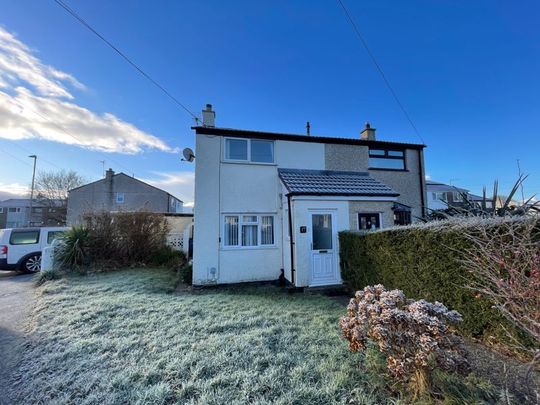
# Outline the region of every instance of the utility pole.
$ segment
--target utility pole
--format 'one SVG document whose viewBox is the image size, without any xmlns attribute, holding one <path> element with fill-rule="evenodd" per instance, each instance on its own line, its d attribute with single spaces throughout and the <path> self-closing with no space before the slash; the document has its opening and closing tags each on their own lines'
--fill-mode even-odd
<svg viewBox="0 0 540 405">
<path fill-rule="evenodd" d="M 33 159 L 34 160 L 33 167 L 33 171 L 31 187 L 30 204 L 30 210 L 28 222 L 28 226 L 32 225 L 31 224 L 32 216 L 33 198 L 35 182 L 35 175 L 37 159 L 37 155 L 29 155 L 28 157 Z"/>
</svg>

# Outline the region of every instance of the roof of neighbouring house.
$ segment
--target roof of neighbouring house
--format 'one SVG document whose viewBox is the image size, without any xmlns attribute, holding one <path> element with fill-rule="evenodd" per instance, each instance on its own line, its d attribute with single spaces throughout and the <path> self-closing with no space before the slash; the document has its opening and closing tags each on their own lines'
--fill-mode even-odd
<svg viewBox="0 0 540 405">
<path fill-rule="evenodd" d="M 436 191 L 443 192 L 447 191 L 452 192 L 457 191 L 459 192 L 466 193 L 469 191 L 466 189 L 460 188 L 455 186 L 442 183 L 430 180 L 426 180 L 427 191 L 430 192 L 438 192 Z"/>
<path fill-rule="evenodd" d="M 351 138 L 322 136 L 281 133 L 249 130 L 228 128 L 213 127 L 196 126 L 192 127 L 198 134 L 203 134 L 230 137 L 250 138 L 261 139 L 279 140 L 301 142 L 305 142 L 329 144 L 364 145 L 364 146 L 422 150 L 426 145 L 422 144 L 394 142 L 379 140 L 367 140 Z"/>
<path fill-rule="evenodd" d="M 171 194 L 166 191 L 159 188 L 139 179 L 135 178 L 134 176 L 130 176 L 122 172 L 118 172 L 120 173 L 115 173 L 111 176 L 114 177 L 123 176 L 135 182 L 141 183 L 158 191 L 165 193 L 171 197 L 183 203 L 183 201 Z M 69 193 L 86 187 L 92 185 L 102 182 L 104 182 L 108 179 L 104 178 L 103 178 L 98 180 L 97 180 L 68 190 Z"/>
<path fill-rule="evenodd" d="M 381 182 L 374 179 L 365 172 L 335 171 L 325 170 L 285 169 L 278 169 L 278 173 L 281 180 L 287 189 L 290 195 L 316 195 L 339 196 L 379 196 L 396 197 L 400 194 Z"/>
</svg>

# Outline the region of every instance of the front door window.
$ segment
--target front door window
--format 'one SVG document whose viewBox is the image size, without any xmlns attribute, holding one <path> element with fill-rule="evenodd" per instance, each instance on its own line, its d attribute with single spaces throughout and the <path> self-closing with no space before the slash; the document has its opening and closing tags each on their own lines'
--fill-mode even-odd
<svg viewBox="0 0 540 405">
<path fill-rule="evenodd" d="M 312 230 L 313 250 L 331 250 L 333 245 L 332 216 L 331 214 L 312 214 Z"/>
<path fill-rule="evenodd" d="M 381 226 L 380 221 L 380 213 L 359 213 L 358 218 L 359 230 L 371 230 L 380 229 Z"/>
</svg>

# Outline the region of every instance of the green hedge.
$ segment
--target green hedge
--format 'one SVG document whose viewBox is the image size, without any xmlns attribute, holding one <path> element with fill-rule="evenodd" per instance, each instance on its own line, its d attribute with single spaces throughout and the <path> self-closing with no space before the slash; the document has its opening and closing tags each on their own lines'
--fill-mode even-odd
<svg viewBox="0 0 540 405">
<path fill-rule="evenodd" d="M 509 342 L 503 327 L 515 331 L 512 327 L 488 301 L 465 287 L 469 282 L 471 276 L 460 262 L 460 253 L 469 243 L 463 236 L 463 228 L 456 226 L 410 226 L 363 234 L 348 232 L 340 232 L 340 254 L 342 280 L 352 290 L 359 290 L 366 286 L 381 283 L 387 288 L 396 288 L 404 291 L 408 298 L 421 299 L 441 302 L 450 308 L 458 311 L 463 315 L 464 321 L 459 328 L 462 334 L 484 340 L 489 339 L 499 343 Z"/>
</svg>

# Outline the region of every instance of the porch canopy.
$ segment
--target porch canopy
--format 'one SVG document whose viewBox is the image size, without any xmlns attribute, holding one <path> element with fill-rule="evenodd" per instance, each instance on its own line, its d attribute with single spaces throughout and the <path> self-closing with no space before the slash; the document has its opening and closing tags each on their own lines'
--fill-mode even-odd
<svg viewBox="0 0 540 405">
<path fill-rule="evenodd" d="M 369 176 L 367 172 L 336 171 L 324 170 L 286 169 L 279 168 L 278 173 L 279 177 L 286 188 L 289 196 L 311 195 L 312 196 L 337 196 L 396 197 L 400 195 L 397 192 L 383 183 Z"/>
</svg>

